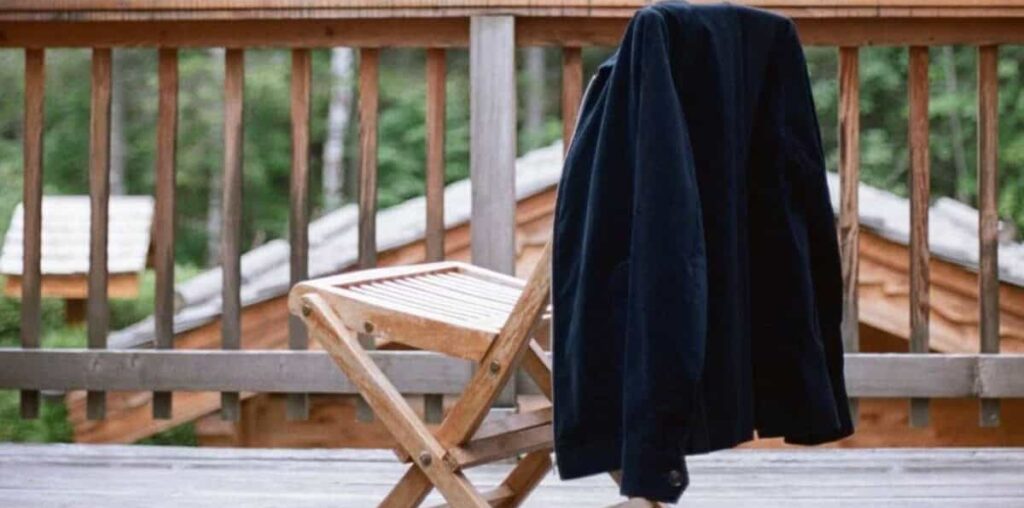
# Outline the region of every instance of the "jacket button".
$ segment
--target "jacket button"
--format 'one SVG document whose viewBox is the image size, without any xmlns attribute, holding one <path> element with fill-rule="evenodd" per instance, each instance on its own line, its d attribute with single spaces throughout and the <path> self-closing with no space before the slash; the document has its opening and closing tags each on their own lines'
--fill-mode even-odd
<svg viewBox="0 0 1024 508">
<path fill-rule="evenodd" d="M 668 480 L 669 484 L 673 487 L 677 487 L 681 486 L 683 481 L 683 477 L 682 473 L 678 470 L 671 470 L 668 474 Z"/>
</svg>

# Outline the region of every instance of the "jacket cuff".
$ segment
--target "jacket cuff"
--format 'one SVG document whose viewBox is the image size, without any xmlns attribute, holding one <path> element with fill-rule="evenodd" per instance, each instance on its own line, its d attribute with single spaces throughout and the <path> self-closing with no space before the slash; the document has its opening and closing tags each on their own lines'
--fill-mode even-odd
<svg viewBox="0 0 1024 508">
<path fill-rule="evenodd" d="M 622 469 L 623 473 L 620 489 L 620 494 L 626 497 L 637 497 L 659 502 L 676 503 L 689 483 L 689 477 L 685 457 L 682 453 L 674 454 L 663 452 L 651 452 L 647 451 L 631 457 L 627 457 Z"/>
</svg>

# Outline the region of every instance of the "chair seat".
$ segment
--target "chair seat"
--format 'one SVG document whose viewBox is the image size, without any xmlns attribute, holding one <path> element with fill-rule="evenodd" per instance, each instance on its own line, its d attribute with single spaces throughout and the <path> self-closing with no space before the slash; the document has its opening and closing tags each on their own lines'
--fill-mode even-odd
<svg viewBox="0 0 1024 508">
<path fill-rule="evenodd" d="M 477 359 L 506 322 L 523 290 L 523 280 L 461 262 L 440 262 L 365 270 L 303 282 L 299 286 L 298 296 L 311 289 L 330 296 L 332 306 L 352 329 L 421 349 L 438 351 L 469 359 Z M 550 306 L 541 320 L 550 318 Z M 542 336 L 547 327 L 541 326 Z"/>
</svg>

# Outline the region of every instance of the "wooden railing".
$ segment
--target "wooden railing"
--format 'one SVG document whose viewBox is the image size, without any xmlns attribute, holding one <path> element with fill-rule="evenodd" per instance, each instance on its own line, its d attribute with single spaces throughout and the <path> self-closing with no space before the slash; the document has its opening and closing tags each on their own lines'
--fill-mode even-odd
<svg viewBox="0 0 1024 508">
<path fill-rule="evenodd" d="M 182 0 L 7 0 L 0 8 L 0 47 L 25 48 L 24 165 L 24 263 L 20 348 L 0 349 L 0 387 L 22 390 L 22 416 L 38 415 L 38 390 L 89 390 L 88 416 L 103 419 L 105 391 L 154 390 L 154 418 L 171 417 L 171 390 L 221 391 L 223 416 L 238 418 L 240 392 L 289 392 L 289 415 L 301 418 L 307 413 L 306 393 L 355 393 L 324 354 L 305 350 L 309 342 L 299 321 L 290 322 L 290 351 L 241 351 L 240 244 L 244 67 L 246 47 L 291 47 L 292 167 L 290 229 L 292 283 L 307 278 L 308 166 L 311 48 L 353 45 L 359 48 L 359 267 L 375 266 L 377 250 L 375 241 L 379 51 L 389 47 L 418 47 L 427 49 L 426 250 L 430 261 L 443 257 L 445 47 L 469 47 L 471 95 L 472 258 L 476 264 L 511 273 L 514 260 L 514 164 L 516 152 L 515 47 L 533 45 L 558 45 L 563 51 L 562 93 L 564 137 L 570 138 L 584 83 L 581 47 L 616 45 L 628 18 L 645 3 L 635 0 L 459 2 L 457 7 L 430 1 L 210 0 L 202 3 Z M 836 46 L 839 52 L 841 205 L 839 215 L 844 284 L 844 333 L 849 391 L 853 397 L 911 397 L 913 426 L 928 423 L 928 398 L 973 397 L 981 399 L 981 425 L 998 425 L 998 398 L 1024 397 L 1024 355 L 1000 354 L 996 227 L 998 45 L 1024 43 L 1024 0 L 986 0 L 956 5 L 939 0 L 774 0 L 748 2 L 795 18 L 804 44 Z M 858 354 L 858 295 L 859 47 L 878 44 L 910 47 L 909 79 L 911 178 L 911 354 Z M 961 44 L 978 46 L 979 299 L 980 349 L 977 354 L 929 354 L 928 145 L 928 45 Z M 89 283 L 88 350 L 40 350 L 40 252 L 45 49 L 55 47 L 93 48 L 90 183 L 93 215 Z M 111 85 L 111 47 L 159 47 L 159 97 L 156 162 L 156 350 L 108 351 L 106 246 Z M 225 47 L 222 258 L 223 274 L 222 351 L 173 350 L 174 216 L 178 78 L 177 50 L 188 47 Z M 457 394 L 470 373 L 460 362 L 416 352 L 375 352 L 384 369 L 405 393 Z"/>
</svg>

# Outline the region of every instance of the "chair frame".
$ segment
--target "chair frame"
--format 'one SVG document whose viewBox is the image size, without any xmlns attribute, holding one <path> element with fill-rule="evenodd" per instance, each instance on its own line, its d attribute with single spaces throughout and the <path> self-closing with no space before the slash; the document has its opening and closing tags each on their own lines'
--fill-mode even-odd
<svg viewBox="0 0 1024 508">
<path fill-rule="evenodd" d="M 553 450 L 552 405 L 483 423 L 491 406 L 518 368 L 524 369 L 547 399 L 552 402 L 551 365 L 535 339 L 548 303 L 551 284 L 551 244 L 549 240 L 525 285 L 518 279 L 463 263 L 445 262 L 366 270 L 302 282 L 293 288 L 288 299 L 291 312 L 302 317 L 309 331 L 356 387 L 368 405 L 397 442 L 396 455 L 410 467 L 379 506 L 386 507 L 418 507 L 434 487 L 454 507 L 519 506 L 552 468 L 551 455 Z M 522 290 L 504 324 L 499 329 L 454 323 L 441 318 L 426 318 L 421 310 L 412 316 L 402 312 L 400 305 L 382 302 L 378 305 L 346 297 L 341 286 L 368 282 L 372 283 L 443 270 L 459 270 Z M 477 362 L 477 367 L 463 393 L 437 428 L 432 431 L 373 361 L 359 339 L 359 333 L 374 333 L 417 349 L 432 351 Z M 521 455 L 520 459 L 499 487 L 482 493 L 465 476 L 463 469 Z M 618 506 L 660 506 L 649 501 L 633 499 Z"/>
</svg>

